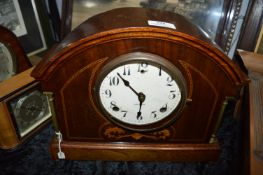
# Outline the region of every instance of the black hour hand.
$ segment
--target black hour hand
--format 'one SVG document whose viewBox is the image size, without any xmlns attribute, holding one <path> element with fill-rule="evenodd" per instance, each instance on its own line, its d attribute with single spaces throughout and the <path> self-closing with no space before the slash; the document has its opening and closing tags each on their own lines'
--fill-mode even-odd
<svg viewBox="0 0 263 175">
<path fill-rule="evenodd" d="M 142 120 L 141 112 L 139 111 L 137 114 L 137 120 Z"/>
<path fill-rule="evenodd" d="M 139 106 L 139 111 L 137 113 L 137 119 L 140 120 L 142 119 L 141 113 L 141 109 L 142 105 L 145 100 L 146 97 L 141 91 L 138 95 L 138 99 L 140 103 Z"/>
<path fill-rule="evenodd" d="M 125 80 L 118 72 L 117 74 L 121 79 L 126 87 L 129 87 L 138 97 L 139 95 L 139 93 L 133 89 L 130 85 L 129 81 Z"/>
</svg>

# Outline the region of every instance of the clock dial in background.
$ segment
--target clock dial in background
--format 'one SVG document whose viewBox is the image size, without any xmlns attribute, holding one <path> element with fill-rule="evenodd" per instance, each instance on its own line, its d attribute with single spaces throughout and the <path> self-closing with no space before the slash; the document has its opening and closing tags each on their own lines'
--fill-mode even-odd
<svg viewBox="0 0 263 175">
<path fill-rule="evenodd" d="M 0 39 L 0 82 L 2 82 L 7 79 L 30 68 L 32 65 L 27 56 L 16 35 L 10 30 L 0 25 L 0 34 L 1 32 Z"/>
<path fill-rule="evenodd" d="M 7 46 L 0 42 L 0 82 L 1 82 L 10 77 L 16 74 L 16 64 L 15 60 L 12 55 L 10 50 Z"/>
<path fill-rule="evenodd" d="M 34 90 L 18 97 L 10 101 L 10 106 L 12 110 L 12 113 L 14 117 L 16 125 L 17 125 L 17 129 L 21 137 L 25 136 L 25 135 L 31 131 L 37 126 L 40 124 L 50 116 L 50 112 L 47 101 L 47 97 L 41 92 L 38 90 Z"/>
</svg>

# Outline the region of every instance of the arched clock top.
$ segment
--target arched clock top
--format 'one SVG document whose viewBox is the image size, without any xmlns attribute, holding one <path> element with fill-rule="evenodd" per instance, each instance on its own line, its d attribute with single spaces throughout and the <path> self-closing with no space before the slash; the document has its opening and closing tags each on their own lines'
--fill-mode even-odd
<svg viewBox="0 0 263 175">
<path fill-rule="evenodd" d="M 138 39 L 151 40 L 151 42 L 160 41 L 166 42 L 171 45 L 170 43 L 174 43 L 193 50 L 200 53 L 213 61 L 235 84 L 240 85 L 244 84 L 247 80 L 243 74 L 218 47 L 214 42 L 210 40 L 206 34 L 199 28 L 191 23 L 186 19 L 178 14 L 151 9 L 135 8 L 119 8 L 94 16 L 87 20 L 74 30 L 59 44 L 50 50 L 43 60 L 37 65 L 32 74 L 37 79 L 45 79 L 51 76 L 56 67 L 72 59 L 77 59 L 75 55 L 78 53 L 87 51 L 87 49 L 100 45 L 121 40 L 126 41 L 131 40 L 138 41 Z M 125 53 L 121 47 L 126 47 L 124 42 L 121 46 L 115 46 L 119 48 L 113 48 L 116 52 L 114 56 L 115 57 Z M 142 48 L 137 47 L 135 48 L 128 48 L 128 52 L 138 51 L 149 52 L 153 52 L 141 47 Z M 163 26 L 150 25 L 148 21 L 164 22 Z M 194 58 L 196 62 L 203 62 L 201 56 Z M 165 45 L 161 53 L 154 53 L 162 56 L 162 53 L 166 51 Z M 185 59 L 182 57 L 178 58 L 176 54 L 175 54 L 173 59 Z M 168 26 L 172 24 L 175 28 Z M 177 46 L 168 46 L 172 48 Z"/>
</svg>

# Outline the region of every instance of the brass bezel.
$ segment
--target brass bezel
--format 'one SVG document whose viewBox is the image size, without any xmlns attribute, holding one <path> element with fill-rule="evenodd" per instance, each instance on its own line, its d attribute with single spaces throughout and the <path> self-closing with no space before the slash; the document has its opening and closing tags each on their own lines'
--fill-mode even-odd
<svg viewBox="0 0 263 175">
<path fill-rule="evenodd" d="M 101 112 L 103 116 L 104 116 L 109 120 L 115 124 L 125 129 L 138 132 L 149 132 L 159 130 L 175 122 L 179 117 L 185 105 L 187 96 L 187 89 L 186 82 L 180 70 L 172 63 L 166 59 L 160 56 L 154 54 L 142 52 L 135 52 L 121 55 L 113 59 L 111 59 L 100 69 L 95 82 L 95 86 L 94 90 L 96 101 Z M 101 102 L 99 95 L 99 91 L 101 83 L 108 74 L 110 72 L 116 68 L 123 65 L 133 63 L 139 63 L 141 62 L 146 62 L 152 65 L 161 66 L 163 70 L 170 74 L 177 83 L 181 91 L 181 100 L 179 104 L 172 113 L 163 119 L 155 123 L 148 124 L 142 125 L 137 125 L 129 124 L 119 120 L 107 112 L 104 108 Z"/>
</svg>

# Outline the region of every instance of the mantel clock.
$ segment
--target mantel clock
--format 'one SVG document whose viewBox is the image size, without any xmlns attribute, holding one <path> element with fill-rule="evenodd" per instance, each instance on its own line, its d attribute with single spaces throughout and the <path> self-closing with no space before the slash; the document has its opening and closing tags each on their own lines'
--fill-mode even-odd
<svg viewBox="0 0 263 175">
<path fill-rule="evenodd" d="M 30 74 L 33 68 L 29 69 L 9 78 L 4 81 L 0 83 L 0 154 L 9 153 L 18 150 L 28 141 L 40 130 L 49 123 L 51 116 L 50 108 L 49 108 L 47 96 L 43 94 L 43 93 L 39 84 Z"/>
<path fill-rule="evenodd" d="M 248 79 L 232 61 L 197 27 L 181 16 L 173 13 L 150 9 L 136 8 L 121 8 L 105 12 L 90 18 L 66 36 L 64 40 L 49 52 L 33 71 L 31 76 L 39 80 L 44 91 L 49 94 L 57 136 L 53 140 L 51 146 L 51 154 L 54 159 L 63 158 L 77 160 L 84 159 L 97 160 L 155 161 L 205 161 L 217 159 L 220 152 L 220 147 L 216 140 L 216 134 L 226 102 L 230 99 L 239 99 L 243 86 L 247 84 Z"/>
</svg>

